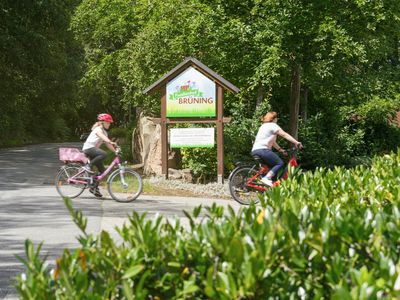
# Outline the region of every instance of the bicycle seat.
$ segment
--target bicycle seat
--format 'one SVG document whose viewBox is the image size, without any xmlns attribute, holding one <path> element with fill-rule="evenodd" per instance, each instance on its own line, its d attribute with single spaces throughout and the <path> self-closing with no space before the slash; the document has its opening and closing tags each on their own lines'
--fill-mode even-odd
<svg viewBox="0 0 400 300">
<path fill-rule="evenodd" d="M 269 165 L 265 163 L 261 157 L 262 156 L 254 155 L 253 154 L 253 158 L 259 166 L 260 167 L 264 167 Z"/>
<path fill-rule="evenodd" d="M 262 158 L 261 157 L 257 155 L 253 155 L 253 159 L 257 162 L 261 164 L 264 164 Z"/>
</svg>

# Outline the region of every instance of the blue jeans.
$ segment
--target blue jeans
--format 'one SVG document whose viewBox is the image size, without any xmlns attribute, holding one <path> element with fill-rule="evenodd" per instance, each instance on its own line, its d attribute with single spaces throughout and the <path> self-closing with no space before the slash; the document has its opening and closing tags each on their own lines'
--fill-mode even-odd
<svg viewBox="0 0 400 300">
<path fill-rule="evenodd" d="M 284 163 L 278 155 L 271 150 L 267 149 L 258 149 L 251 152 L 252 157 L 253 156 L 257 155 L 257 156 L 261 157 L 262 161 L 268 166 L 270 171 L 274 174 L 272 178 L 273 180 L 277 180 L 278 176 L 277 175 L 281 178 L 285 172 L 284 165 Z M 282 170 L 282 174 L 278 173 Z"/>
<path fill-rule="evenodd" d="M 83 151 L 90 159 L 90 166 L 91 168 L 94 164 L 96 166 L 100 173 L 103 173 L 105 170 L 104 164 L 101 162 L 107 157 L 107 153 L 103 150 L 95 147 L 91 148 L 90 148 Z"/>
</svg>

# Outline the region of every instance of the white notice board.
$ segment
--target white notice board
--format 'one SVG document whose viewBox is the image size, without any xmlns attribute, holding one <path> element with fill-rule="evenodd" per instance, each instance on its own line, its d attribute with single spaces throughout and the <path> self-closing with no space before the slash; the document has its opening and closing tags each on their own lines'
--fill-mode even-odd
<svg viewBox="0 0 400 300">
<path fill-rule="evenodd" d="M 203 147 L 210 148 L 214 147 L 215 141 L 215 128 L 174 128 L 169 130 L 170 135 L 169 139 L 171 148 L 192 148 Z"/>
</svg>

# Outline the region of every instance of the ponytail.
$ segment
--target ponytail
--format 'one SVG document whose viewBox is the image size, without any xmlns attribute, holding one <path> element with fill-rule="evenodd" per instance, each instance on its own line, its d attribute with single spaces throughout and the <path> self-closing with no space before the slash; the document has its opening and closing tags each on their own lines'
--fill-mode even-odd
<svg viewBox="0 0 400 300">
<path fill-rule="evenodd" d="M 94 123 L 91 129 L 92 130 L 93 130 L 98 127 L 101 126 L 102 126 L 102 122 L 101 121 L 97 121 L 99 122 Z"/>
<path fill-rule="evenodd" d="M 263 116 L 261 117 L 261 121 L 264 123 L 270 122 L 277 118 L 277 113 L 275 112 L 269 112 L 267 113 Z"/>
</svg>

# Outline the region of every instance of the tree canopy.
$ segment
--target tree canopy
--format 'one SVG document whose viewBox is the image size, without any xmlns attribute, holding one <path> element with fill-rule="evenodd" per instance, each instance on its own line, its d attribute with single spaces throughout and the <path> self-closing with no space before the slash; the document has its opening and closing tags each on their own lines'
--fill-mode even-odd
<svg viewBox="0 0 400 300">
<path fill-rule="evenodd" d="M 87 0 L 74 3 L 47 0 L 39 3 L 27 1 L 17 2 L 3 1 L 1 13 L 6 21 L 2 25 L 0 68 L 5 78 L 2 96 L 4 105 L 2 130 L 7 132 L 12 128 L 21 128 L 21 133 L 38 128 L 25 118 L 37 114 L 57 116 L 58 122 L 66 122 L 65 113 L 73 114 L 79 122 L 93 118 L 100 110 L 111 112 L 122 122 L 126 121 L 132 107 L 139 107 L 150 115 L 159 115 L 159 97 L 144 97 L 142 90 L 159 78 L 188 56 L 195 57 L 240 88 L 242 92 L 238 96 L 226 95 L 225 113 L 236 117 L 227 132 L 245 131 L 250 137 L 256 128 L 242 128 L 240 124 L 252 124 L 267 107 L 280 113 L 286 129 L 315 146 L 309 154 L 318 156 L 318 148 L 335 152 L 331 160 L 358 155 L 368 155 L 398 146 L 398 141 L 386 146 L 382 141 L 389 136 L 392 140 L 398 138 L 397 131 L 385 120 L 400 107 L 399 91 L 400 5 L 396 0 L 304 1 L 248 0 L 244 1 L 208 0 L 183 1 L 179 0 Z M 12 116 L 16 113 L 25 116 L 15 123 Z M 246 153 L 247 149 L 236 149 L 235 153 Z M 251 144 L 251 137 L 245 143 Z M 47 128 L 51 123 L 43 123 Z"/>
<path fill-rule="evenodd" d="M 70 17 L 75 6 L 73 1 L 58 1 L 54 0 L 42 1 L 13 1 L 5 0 L 0 3 L 0 65 L 0 73 L 2 77 L 0 81 L 0 100 L 1 104 L 0 117 L 0 144 L 11 144 L 32 141 L 33 136 L 40 139 L 53 139 L 66 136 L 68 131 L 68 120 L 74 119 L 76 102 L 74 81 L 78 79 L 81 67 L 79 63 L 81 55 L 80 47 L 73 42 L 72 33 L 68 31 Z"/>
</svg>

